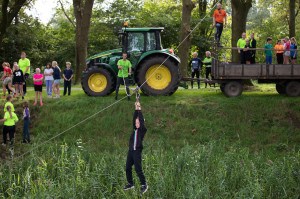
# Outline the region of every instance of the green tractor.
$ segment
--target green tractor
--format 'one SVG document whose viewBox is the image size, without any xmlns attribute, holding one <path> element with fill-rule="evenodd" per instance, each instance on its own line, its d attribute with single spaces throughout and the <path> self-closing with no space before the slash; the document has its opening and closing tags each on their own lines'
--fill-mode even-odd
<svg viewBox="0 0 300 199">
<path fill-rule="evenodd" d="M 85 93 L 90 96 L 106 96 L 115 91 L 118 68 L 117 63 L 119 59 L 122 59 L 122 52 L 126 52 L 132 65 L 132 74 L 129 80 L 130 80 L 131 84 L 136 84 L 140 87 L 147 79 L 147 81 L 141 88 L 142 92 L 147 95 L 172 95 L 178 88 L 180 81 L 180 69 L 178 65 L 180 60 L 173 52 L 171 49 L 163 49 L 160 35 L 164 28 L 128 28 L 125 26 L 119 34 L 119 46 L 122 42 L 122 47 L 119 49 L 112 50 L 97 54 L 87 59 L 87 68 L 83 74 L 81 84 Z"/>
</svg>

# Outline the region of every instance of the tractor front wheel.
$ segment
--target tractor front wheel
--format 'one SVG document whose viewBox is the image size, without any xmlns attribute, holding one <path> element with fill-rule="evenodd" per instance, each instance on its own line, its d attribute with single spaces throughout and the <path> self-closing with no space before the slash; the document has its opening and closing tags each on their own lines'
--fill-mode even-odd
<svg viewBox="0 0 300 199">
<path fill-rule="evenodd" d="M 142 91 L 147 95 L 153 96 L 158 95 L 172 95 L 178 88 L 180 81 L 180 71 L 179 67 L 177 63 L 163 56 L 154 56 L 147 59 L 143 61 L 143 62 L 140 66 L 137 71 L 137 76 L 136 74 L 138 86 L 140 86 Z"/>
<path fill-rule="evenodd" d="M 107 69 L 95 66 L 88 68 L 88 70 L 83 74 L 81 83 L 84 91 L 88 96 L 106 96 L 110 94 L 115 90 L 115 86 L 116 82 L 112 75 Z"/>
</svg>

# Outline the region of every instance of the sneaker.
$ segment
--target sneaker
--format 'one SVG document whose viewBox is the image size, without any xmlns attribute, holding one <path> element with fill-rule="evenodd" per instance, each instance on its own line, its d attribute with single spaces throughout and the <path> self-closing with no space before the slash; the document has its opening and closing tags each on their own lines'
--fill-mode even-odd
<svg viewBox="0 0 300 199">
<path fill-rule="evenodd" d="M 41 108 L 43 105 L 42 101 L 40 104 Z"/>
<path fill-rule="evenodd" d="M 148 188 L 148 186 L 146 185 L 142 185 L 141 190 L 141 194 L 143 194 L 147 192 Z"/>
<path fill-rule="evenodd" d="M 22 100 L 24 100 L 24 97 L 22 95 Z"/>
<path fill-rule="evenodd" d="M 4 96 L 3 94 L 2 98 L 6 98 L 5 94 Z"/>
<path fill-rule="evenodd" d="M 24 93 L 24 96 L 28 95 L 26 94 L 28 93 Z"/>
<path fill-rule="evenodd" d="M 2 146 L 6 146 L 6 144 L 4 143 L 2 143 Z"/>
<path fill-rule="evenodd" d="M 33 106 L 34 104 L 34 107 L 37 103 L 38 102 L 34 102 Z"/>
<path fill-rule="evenodd" d="M 129 190 L 134 188 L 134 185 L 130 184 L 127 184 L 124 188 L 123 186 L 123 190 Z"/>
</svg>

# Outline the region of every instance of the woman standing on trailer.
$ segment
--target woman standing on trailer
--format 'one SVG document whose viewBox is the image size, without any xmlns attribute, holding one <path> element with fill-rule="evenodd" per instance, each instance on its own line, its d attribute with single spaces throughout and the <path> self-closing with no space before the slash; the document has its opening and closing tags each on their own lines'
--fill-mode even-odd
<svg viewBox="0 0 300 199">
<path fill-rule="evenodd" d="M 292 64 L 296 64 L 297 55 L 297 51 L 291 51 L 291 62 Z M 293 36 L 291 39 L 291 50 L 296 50 L 297 48 L 296 40 Z"/>
<path fill-rule="evenodd" d="M 290 44 L 290 40 L 288 36 L 286 37 L 285 38 L 284 50 L 290 50 L 291 46 Z M 284 56 L 284 64 L 289 64 L 290 51 L 285 51 Z"/>
</svg>

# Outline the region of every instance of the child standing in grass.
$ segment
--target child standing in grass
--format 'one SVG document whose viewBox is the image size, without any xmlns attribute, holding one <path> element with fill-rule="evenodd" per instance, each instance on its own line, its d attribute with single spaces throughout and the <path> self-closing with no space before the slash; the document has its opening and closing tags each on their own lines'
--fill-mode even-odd
<svg viewBox="0 0 300 199">
<path fill-rule="evenodd" d="M 14 65 L 14 70 L 13 75 L 14 75 L 13 79 L 13 83 L 15 87 L 16 95 L 17 99 L 19 96 L 18 97 L 19 93 L 19 91 L 22 97 L 22 99 L 24 99 L 23 92 L 23 85 L 25 84 L 23 72 L 19 67 L 17 64 L 17 62 L 15 62 Z"/>
<path fill-rule="evenodd" d="M 46 85 L 47 92 L 48 98 L 51 98 L 52 96 L 52 92 L 53 76 L 53 70 L 51 64 L 52 63 L 47 63 L 46 68 L 44 71 L 44 73 Z"/>
<path fill-rule="evenodd" d="M 271 45 L 272 41 L 272 38 L 267 38 L 267 43 L 264 48 L 268 50 L 265 50 L 266 60 L 266 64 L 272 64 L 272 51 L 271 51 L 267 49 L 272 49 L 272 43 Z"/>
<path fill-rule="evenodd" d="M 30 141 L 29 125 L 30 121 L 30 119 L 29 104 L 27 101 L 23 102 L 24 111 L 23 112 L 23 118 L 24 122 L 23 131 L 23 143 L 29 143 Z"/>
<path fill-rule="evenodd" d="M 11 106 L 8 106 L 6 107 L 7 111 L 4 115 L 4 118 L 0 120 L 0 122 L 4 122 L 3 135 L 3 146 L 6 146 L 7 138 L 7 132 L 9 135 L 10 141 L 10 145 L 13 146 L 14 140 L 15 128 L 15 124 L 18 120 L 18 119 L 17 115 L 13 112 Z"/>
<path fill-rule="evenodd" d="M 56 99 L 54 98 L 60 98 L 59 87 L 61 76 L 61 70 L 57 64 L 56 60 L 55 62 L 54 60 L 52 63 L 52 66 L 54 70 L 53 75 L 54 81 L 53 86 L 53 90 L 55 94 L 55 97 L 52 98 Z"/>
<path fill-rule="evenodd" d="M 40 106 L 43 106 L 42 99 L 42 88 L 43 80 L 43 76 L 44 75 L 40 74 L 40 69 L 38 68 L 36 68 L 36 73 L 33 77 L 34 84 L 35 96 L 35 100 L 34 105 L 38 104 L 37 103 L 37 99 L 39 95 L 40 101 Z"/>
<path fill-rule="evenodd" d="M 12 73 L 12 69 L 11 71 L 9 63 L 5 62 L 4 62 L 2 66 L 3 66 L 3 75 L 1 79 L 2 81 L 3 79 L 3 94 L 2 98 L 5 98 L 6 92 L 6 85 L 8 88 L 9 91 L 10 89 L 13 93 L 15 92 L 11 86 L 12 84 L 12 77 L 11 79 Z"/>
<path fill-rule="evenodd" d="M 66 62 L 66 68 L 63 72 L 64 84 L 64 97 L 66 94 L 68 89 L 68 94 L 70 97 L 71 91 L 71 80 L 73 77 L 73 71 L 71 68 L 70 70 L 71 64 L 70 62 Z"/>
<path fill-rule="evenodd" d="M 147 129 L 144 125 L 144 118 L 141 109 L 140 103 L 136 101 L 135 106 L 135 110 L 133 118 L 133 131 L 131 134 L 129 142 L 129 149 L 127 157 L 126 168 L 126 175 L 128 183 L 123 189 L 123 190 L 127 190 L 135 188 L 134 187 L 132 176 L 132 168 L 133 164 L 135 166 L 135 170 L 137 174 L 138 175 L 142 186 L 141 189 L 141 194 L 144 194 L 148 189 L 148 185 L 147 187 L 145 177 L 142 170 L 142 155 L 143 145 L 142 143 L 145 135 L 147 131 Z"/>
</svg>

